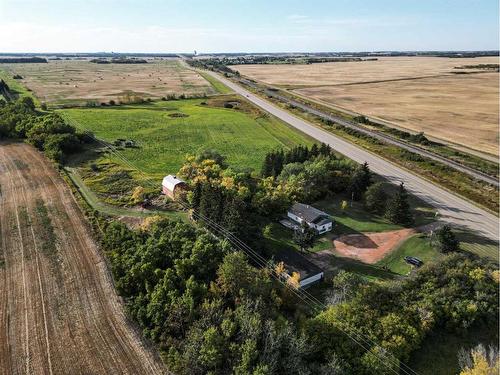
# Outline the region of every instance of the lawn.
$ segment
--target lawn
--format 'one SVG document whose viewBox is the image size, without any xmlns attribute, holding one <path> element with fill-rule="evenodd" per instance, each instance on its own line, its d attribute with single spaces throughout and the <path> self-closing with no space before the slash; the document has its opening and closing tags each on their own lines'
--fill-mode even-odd
<svg viewBox="0 0 500 375">
<path fill-rule="evenodd" d="M 414 256 L 426 263 L 434 261 L 439 259 L 440 253 L 433 247 L 431 245 L 427 236 L 423 234 L 418 234 L 409 238 L 383 259 L 376 264 L 377 266 L 386 267 L 393 272 L 398 274 L 405 275 L 409 273 L 412 267 L 404 261 L 404 256 Z"/>
<path fill-rule="evenodd" d="M 384 217 L 373 214 L 367 211 L 364 207 L 362 202 L 351 202 L 348 196 L 340 194 L 328 199 L 316 202 L 313 205 L 329 214 L 335 221 L 333 233 L 338 235 L 345 234 L 353 234 L 363 232 L 381 232 L 402 229 L 402 226 L 390 223 Z M 409 201 L 414 213 L 415 221 L 414 226 L 420 226 L 435 221 L 434 210 L 422 201 L 410 195 Z M 384 188 L 389 196 L 393 194 L 395 187 L 388 183 L 384 183 Z M 348 201 L 348 207 L 342 212 L 340 203 L 344 200 Z"/>
<path fill-rule="evenodd" d="M 491 326 L 470 327 L 465 333 L 437 332 L 426 338 L 419 349 L 411 355 L 410 361 L 408 365 L 419 374 L 424 375 L 443 375 L 456 374 L 459 372 L 458 355 L 459 350 L 463 348 L 467 350 L 473 348 L 481 343 L 487 347 L 490 345 L 498 346 L 498 322 L 490 322 Z"/>
<path fill-rule="evenodd" d="M 345 234 L 353 234 L 361 232 L 378 232 L 401 229 L 401 226 L 391 223 L 379 216 L 373 215 L 365 210 L 362 202 L 349 202 L 349 206 L 343 212 L 341 209 L 341 203 L 345 198 L 344 196 L 338 195 L 337 196 L 317 202 L 312 205 L 326 212 L 334 219 L 333 233 L 338 235 Z"/>
<path fill-rule="evenodd" d="M 261 113 L 248 111 L 244 105 L 235 104 L 233 109 L 220 106 L 212 106 L 210 101 L 202 99 L 189 99 L 191 100 L 161 101 L 146 104 L 103 108 L 65 109 L 57 111 L 79 129 L 92 131 L 98 138 L 111 142 L 119 138 L 134 140 L 139 147 L 122 149 L 121 154 L 138 168 L 153 177 L 158 179 L 167 174 L 177 172 L 187 154 L 195 154 L 206 149 L 214 149 L 226 156 L 229 164 L 235 168 L 259 170 L 265 155 L 270 150 L 282 147 L 287 148 L 299 144 L 313 144 L 311 139 L 274 118 Z M 239 101 L 228 96 L 228 100 Z"/>
<path fill-rule="evenodd" d="M 283 247 L 287 247 L 295 249 L 296 251 L 300 251 L 299 246 L 294 242 L 293 237 L 293 231 L 290 229 L 285 227 L 278 223 L 271 223 L 269 232 L 265 235 L 266 241 L 269 247 L 276 250 Z M 313 252 L 317 252 L 323 250 L 331 249 L 332 247 L 331 233 L 327 233 L 317 237 L 313 247 L 308 251 Z"/>
</svg>

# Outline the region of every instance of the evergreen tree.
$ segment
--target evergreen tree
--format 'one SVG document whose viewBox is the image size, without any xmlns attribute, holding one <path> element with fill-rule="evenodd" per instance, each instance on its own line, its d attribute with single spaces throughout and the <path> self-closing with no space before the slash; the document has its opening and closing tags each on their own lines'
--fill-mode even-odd
<svg viewBox="0 0 500 375">
<path fill-rule="evenodd" d="M 357 201 L 361 199 L 363 195 L 371 183 L 371 172 L 366 162 L 359 166 L 354 172 L 351 177 L 349 189 L 350 193 L 351 193 L 352 199 Z"/>
<path fill-rule="evenodd" d="M 313 144 L 310 150 L 309 154 L 310 158 L 311 158 L 315 157 L 319 155 L 319 149 L 317 143 Z"/>
<path fill-rule="evenodd" d="M 408 195 L 403 183 L 401 183 L 398 190 L 391 200 L 388 202 L 386 211 L 385 215 L 388 220 L 395 224 L 399 224 L 407 226 L 413 224 L 413 218 L 408 200 Z"/>
<path fill-rule="evenodd" d="M 191 203 L 191 207 L 196 210 L 198 210 L 200 206 L 200 204 L 202 193 L 202 185 L 200 182 L 196 182 L 192 194 Z"/>
<path fill-rule="evenodd" d="M 326 156 L 330 156 L 332 152 L 330 145 L 323 143 L 322 143 L 320 147 L 319 152 L 320 154 Z"/>
<path fill-rule="evenodd" d="M 274 154 L 273 167 L 273 176 L 276 177 L 280 174 L 283 168 L 284 162 L 284 154 L 282 150 L 280 150 Z"/>
<path fill-rule="evenodd" d="M 224 197 L 221 188 L 212 186 L 208 183 L 204 183 L 201 192 L 200 206 L 199 210 L 199 214 L 208 219 L 219 223 L 221 218 L 223 206 L 223 201 Z"/>
<path fill-rule="evenodd" d="M 223 209 L 221 221 L 221 225 L 227 230 L 232 233 L 238 236 L 241 231 L 245 229 L 245 224 L 244 220 L 245 216 L 245 203 L 242 199 L 235 195 L 226 193 L 226 196 Z"/>
<path fill-rule="evenodd" d="M 443 227 L 436 231 L 436 234 L 438 242 L 439 250 L 444 253 L 455 252 L 459 250 L 459 242 L 454 234 L 451 229 L 450 225 L 444 225 Z"/>
<path fill-rule="evenodd" d="M 273 159 L 274 153 L 272 152 L 266 154 L 264 162 L 262 166 L 261 173 L 261 174 L 263 177 L 267 177 L 272 176 L 273 170 Z"/>
<path fill-rule="evenodd" d="M 369 168 L 369 166 L 367 162 L 365 162 L 361 165 L 362 177 L 362 184 L 364 187 L 365 192 L 366 190 L 372 183 L 372 174 Z"/>
<path fill-rule="evenodd" d="M 365 206 L 368 211 L 381 215 L 385 212 L 387 201 L 387 195 L 384 190 L 382 183 L 376 183 L 370 186 L 369 186 L 365 194 Z"/>
</svg>

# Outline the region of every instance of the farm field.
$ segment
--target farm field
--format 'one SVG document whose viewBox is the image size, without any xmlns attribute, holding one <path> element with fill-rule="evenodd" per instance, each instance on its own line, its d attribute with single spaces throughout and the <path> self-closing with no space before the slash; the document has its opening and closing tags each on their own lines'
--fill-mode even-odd
<svg viewBox="0 0 500 375">
<path fill-rule="evenodd" d="M 416 131 L 423 131 L 428 135 L 483 152 L 498 155 L 498 127 L 499 115 L 498 104 L 499 98 L 498 73 L 453 68 L 468 65 L 499 63 L 496 57 L 483 57 L 471 59 L 462 58 L 414 57 L 387 57 L 374 61 L 327 63 L 304 65 L 249 65 L 231 66 L 242 74 L 257 80 L 286 88 L 297 94 L 326 104 L 378 118 L 396 126 Z M 478 73 L 476 74 L 454 74 L 456 73 Z"/>
<path fill-rule="evenodd" d="M 0 217 L 1 239 L 0 291 L 2 303 L 0 309 L 0 372 L 6 374 L 101 374 L 106 373 L 153 374 L 166 372 L 160 361 L 143 343 L 139 334 L 128 323 L 106 267 L 106 262 L 89 234 L 89 229 L 68 187 L 44 156 L 26 143 L 1 143 L 0 148 Z"/>
<path fill-rule="evenodd" d="M 498 58 L 492 57 L 464 58 L 418 57 L 380 57 L 375 61 L 319 63 L 306 65 L 274 64 L 238 65 L 229 66 L 231 69 L 239 71 L 243 75 L 273 85 L 295 88 L 311 86 L 353 84 L 387 80 L 402 79 L 448 74 L 454 72 L 466 72 L 471 71 L 466 69 L 453 69 L 460 66 L 498 63 Z"/>
<path fill-rule="evenodd" d="M 498 127 L 499 115 L 498 102 L 499 98 L 498 73 L 482 73 L 480 74 L 451 75 L 413 80 L 405 80 L 351 85 L 325 86 L 295 90 L 298 94 L 323 102 L 387 121 L 397 126 L 418 132 L 422 131 L 426 134 L 490 154 L 498 155 Z"/>
<path fill-rule="evenodd" d="M 24 78 L 19 82 L 31 90 L 40 101 L 54 106 L 65 105 L 82 105 L 93 101 L 99 103 L 111 100 L 120 101 L 127 100 L 127 97 L 156 98 L 171 95 L 179 95 L 183 94 L 189 96 L 215 93 L 215 89 L 202 77 L 197 73 L 186 68 L 175 59 L 166 60 L 150 60 L 145 64 L 97 64 L 84 60 L 51 60 L 47 63 L 15 64 L 0 64 L 0 69 L 10 76 L 18 74 Z"/>
<path fill-rule="evenodd" d="M 244 169 L 251 168 L 259 171 L 265 155 L 270 150 L 281 147 L 287 148 L 300 143 L 309 145 L 313 142 L 301 133 L 273 118 L 258 112 L 240 99 L 225 97 L 223 99 L 217 98 L 205 100 L 199 99 L 154 102 L 146 105 L 133 105 L 102 109 L 65 109 L 59 111 L 69 122 L 78 128 L 92 131 L 98 138 L 111 142 L 119 138 L 132 139 L 137 143 L 138 148 L 126 148 L 120 151 L 126 158 L 142 171 L 158 179 L 169 173 L 176 173 L 183 163 L 187 154 L 194 154 L 209 149 L 213 149 L 226 156 L 228 162 L 231 166 Z M 226 101 L 233 103 L 234 108 L 223 108 Z"/>
</svg>

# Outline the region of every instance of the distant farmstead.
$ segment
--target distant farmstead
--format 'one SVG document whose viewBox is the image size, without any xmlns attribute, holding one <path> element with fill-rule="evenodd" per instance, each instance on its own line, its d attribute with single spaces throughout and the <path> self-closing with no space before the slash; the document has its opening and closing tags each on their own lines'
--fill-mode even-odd
<svg viewBox="0 0 500 375">
<path fill-rule="evenodd" d="M 188 189 L 186 182 L 178 178 L 174 175 L 168 175 L 163 178 L 162 183 L 162 192 L 170 198 L 175 199 L 179 193 Z"/>
<path fill-rule="evenodd" d="M 317 230 L 319 234 L 325 233 L 332 230 L 333 222 L 329 215 L 324 212 L 309 205 L 304 204 L 300 203 L 295 203 L 288 211 L 287 216 L 294 221 L 299 224 L 305 222 L 308 226 Z"/>
</svg>

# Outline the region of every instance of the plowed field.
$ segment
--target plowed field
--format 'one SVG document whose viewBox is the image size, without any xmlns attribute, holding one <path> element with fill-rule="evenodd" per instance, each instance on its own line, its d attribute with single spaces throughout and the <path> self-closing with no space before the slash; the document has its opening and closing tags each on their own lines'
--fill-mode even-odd
<svg viewBox="0 0 500 375">
<path fill-rule="evenodd" d="M 122 305 L 114 290 L 105 262 L 90 234 L 89 229 L 69 189 L 49 162 L 31 146 L 25 144 L 0 142 L 0 369 L 0 374 L 158 374 L 166 372 L 157 357 L 142 341 L 139 334 L 126 319 Z"/>
</svg>

